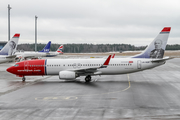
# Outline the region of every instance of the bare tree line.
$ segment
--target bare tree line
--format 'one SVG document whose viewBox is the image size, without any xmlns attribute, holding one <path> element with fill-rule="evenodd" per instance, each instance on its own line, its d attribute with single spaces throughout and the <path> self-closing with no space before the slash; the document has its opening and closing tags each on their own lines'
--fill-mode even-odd
<svg viewBox="0 0 180 120">
<path fill-rule="evenodd" d="M 95 44 L 97 45 L 93 44 L 64 44 L 64 47 L 63 52 L 68 53 L 88 53 L 105 52 L 110 52 L 117 51 L 115 52 L 130 51 L 134 51 L 143 50 L 147 47 L 145 46 L 138 46 L 138 47 L 133 45 L 127 44 Z M 18 45 L 17 49 L 19 50 L 30 51 L 34 51 L 34 46 L 36 45 L 32 44 L 21 44 L 19 45 Z M 176 44 L 174 45 L 167 45 L 166 50 L 180 50 L 180 45 Z M 51 51 L 56 51 L 61 44 L 51 44 Z M 37 44 L 37 50 L 39 51 L 43 49 L 44 48 L 46 44 Z"/>
</svg>

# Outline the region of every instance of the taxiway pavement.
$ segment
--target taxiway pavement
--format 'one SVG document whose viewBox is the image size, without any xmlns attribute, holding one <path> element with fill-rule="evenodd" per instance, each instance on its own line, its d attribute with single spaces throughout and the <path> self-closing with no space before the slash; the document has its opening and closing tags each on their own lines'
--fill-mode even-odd
<svg viewBox="0 0 180 120">
<path fill-rule="evenodd" d="M 27 82 L 22 82 L 20 78 L 16 77 L 16 76 L 6 72 L 5 69 L 14 63 L 6 63 L 0 65 L 0 119 L 3 120 L 69 120 L 91 120 L 128 119 L 159 119 L 180 119 L 180 58 L 176 58 L 166 62 L 166 64 L 152 69 L 135 73 L 129 74 L 109 76 L 97 76 L 93 77 L 94 82 L 88 83 L 84 83 L 84 77 L 80 77 L 77 81 L 67 81 L 59 80 L 59 76 L 46 76 L 27 77 Z"/>
</svg>

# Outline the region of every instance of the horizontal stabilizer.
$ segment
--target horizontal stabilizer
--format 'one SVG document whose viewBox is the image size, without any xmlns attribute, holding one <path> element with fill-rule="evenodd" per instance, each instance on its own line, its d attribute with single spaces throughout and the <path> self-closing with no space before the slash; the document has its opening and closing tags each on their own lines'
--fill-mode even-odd
<svg viewBox="0 0 180 120">
<path fill-rule="evenodd" d="M 165 57 L 162 59 L 153 59 L 152 62 L 162 62 L 168 60 L 173 59 L 173 57 L 169 58 L 171 57 Z"/>
</svg>

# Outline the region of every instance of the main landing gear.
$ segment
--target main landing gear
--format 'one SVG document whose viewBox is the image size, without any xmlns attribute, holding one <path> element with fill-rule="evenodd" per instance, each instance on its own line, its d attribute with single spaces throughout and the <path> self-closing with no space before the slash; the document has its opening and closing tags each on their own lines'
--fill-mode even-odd
<svg viewBox="0 0 180 120">
<path fill-rule="evenodd" d="M 23 76 L 22 79 L 23 82 L 27 79 Z"/>
<path fill-rule="evenodd" d="M 91 80 L 91 76 L 89 75 L 88 74 L 85 78 L 86 83 L 87 82 L 90 82 Z"/>
</svg>

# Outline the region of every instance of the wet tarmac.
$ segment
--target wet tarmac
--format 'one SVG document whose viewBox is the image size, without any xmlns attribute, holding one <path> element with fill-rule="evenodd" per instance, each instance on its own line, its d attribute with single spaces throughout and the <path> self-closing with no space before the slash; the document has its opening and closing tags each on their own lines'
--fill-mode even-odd
<svg viewBox="0 0 180 120">
<path fill-rule="evenodd" d="M 27 77 L 26 82 L 22 82 L 20 78 L 6 72 L 5 69 L 15 63 L 10 63 L 0 64 L 0 74 L 1 72 L 0 81 L 0 120 L 102 120 L 131 119 L 136 120 L 143 119 L 156 119 L 160 120 L 169 119 L 180 119 L 180 61 L 179 57 L 174 59 L 170 60 L 164 65 L 148 70 L 131 74 L 108 76 L 97 76 L 93 77 L 94 82 L 88 83 L 84 83 L 84 77 L 80 77 L 77 81 L 69 81 L 59 80 L 59 76 L 39 76 Z"/>
</svg>

